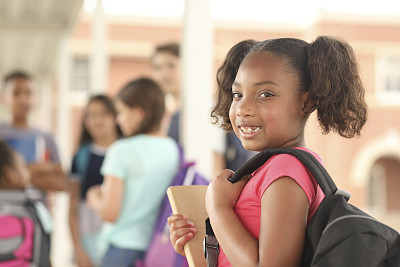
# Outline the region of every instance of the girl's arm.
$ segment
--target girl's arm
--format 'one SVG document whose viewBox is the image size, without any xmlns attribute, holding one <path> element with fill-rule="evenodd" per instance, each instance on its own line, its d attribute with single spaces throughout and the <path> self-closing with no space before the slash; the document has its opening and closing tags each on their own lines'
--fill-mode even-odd
<svg viewBox="0 0 400 267">
<path fill-rule="evenodd" d="M 214 171 L 214 175 L 212 176 L 217 177 L 226 167 L 225 157 L 223 154 L 216 151 L 214 151 L 213 154 L 213 159 L 214 167 L 213 165 Z"/>
<path fill-rule="evenodd" d="M 228 202 L 220 199 L 216 196 L 212 196 L 212 191 L 207 197 L 207 209 L 214 232 L 223 250 L 230 262 L 234 266 L 299 266 L 303 249 L 305 230 L 307 221 L 308 201 L 304 192 L 298 184 L 292 179 L 288 177 L 282 177 L 271 184 L 264 194 L 262 199 L 260 235 L 259 241 L 250 234 L 241 223 L 233 210 L 232 198 L 222 193 L 222 197 L 230 199 Z M 234 192 L 238 198 L 239 194 L 232 187 L 239 189 L 240 186 L 235 184 L 232 185 L 226 184 L 227 192 Z M 220 179 L 221 186 L 228 177 L 225 176 Z M 212 188 L 215 193 L 221 195 L 222 191 L 215 190 L 216 188 Z M 223 190 L 222 186 L 219 190 Z"/>
<path fill-rule="evenodd" d="M 260 228 L 259 249 L 259 266 L 300 266 L 304 245 L 307 222 L 308 210 L 309 208 L 308 199 L 305 193 L 295 180 L 289 177 L 282 177 L 271 184 L 262 197 L 262 207 Z"/>
<path fill-rule="evenodd" d="M 103 184 L 101 186 L 94 186 L 89 189 L 87 195 L 87 200 L 89 205 L 95 210 L 103 220 L 112 223 L 116 221 L 120 213 L 122 207 L 122 203 L 124 191 L 124 180 L 117 177 L 111 176 L 105 176 Z"/>
<path fill-rule="evenodd" d="M 78 218 L 79 214 L 78 211 L 80 198 L 79 194 L 80 190 L 80 182 L 74 181 L 70 181 L 69 184 L 70 199 L 69 212 L 69 224 L 71 236 L 73 242 L 75 255 L 77 264 L 79 266 L 91 267 L 92 265 L 89 257 L 86 253 L 81 242 L 81 237 L 79 227 L 79 222 Z"/>
<path fill-rule="evenodd" d="M 36 187 L 44 191 L 62 191 L 66 189 L 67 185 L 67 179 L 65 175 L 59 162 L 37 162 L 39 163 L 34 163 L 27 165 L 31 175 L 31 183 Z"/>
</svg>

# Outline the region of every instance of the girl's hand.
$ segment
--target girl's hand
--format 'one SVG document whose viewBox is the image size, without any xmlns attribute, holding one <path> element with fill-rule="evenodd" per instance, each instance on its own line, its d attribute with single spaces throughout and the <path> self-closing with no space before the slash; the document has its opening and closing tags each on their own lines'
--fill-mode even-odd
<svg viewBox="0 0 400 267">
<path fill-rule="evenodd" d="M 193 238 L 194 234 L 197 232 L 194 224 L 188 221 L 188 217 L 184 215 L 179 214 L 175 214 L 168 217 L 168 223 L 170 227 L 170 239 L 173 246 L 176 252 L 181 255 L 185 257 L 184 246 L 189 240 Z"/>
<path fill-rule="evenodd" d="M 208 187 L 206 194 L 206 209 L 209 214 L 215 211 L 215 209 L 222 207 L 232 209 L 236 203 L 244 187 L 248 181 L 251 177 L 251 174 L 244 177 L 239 181 L 235 183 L 230 183 L 229 179 L 234 173 L 233 171 L 226 169 L 211 182 Z"/>
<path fill-rule="evenodd" d="M 93 266 L 89 257 L 86 253 L 85 251 L 82 247 L 78 247 L 80 248 L 75 249 L 75 253 L 76 261 L 77 266 L 82 267 L 93 267 Z"/>
</svg>

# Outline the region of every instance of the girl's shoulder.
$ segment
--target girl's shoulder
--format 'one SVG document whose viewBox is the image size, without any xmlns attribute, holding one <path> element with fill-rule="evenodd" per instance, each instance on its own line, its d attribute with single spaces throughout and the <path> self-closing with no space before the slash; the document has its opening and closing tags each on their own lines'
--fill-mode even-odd
<svg viewBox="0 0 400 267">
<path fill-rule="evenodd" d="M 290 177 L 296 181 L 306 194 L 310 204 L 314 198 L 315 194 L 315 187 L 314 183 L 310 177 L 310 173 L 300 160 L 294 156 L 287 154 L 279 154 L 273 156 L 267 161 L 258 169 L 253 173 L 253 178 L 250 180 L 253 187 L 254 192 L 261 198 L 266 190 L 273 182 L 282 177 Z M 303 147 L 296 147 L 296 149 L 303 150 L 312 154 L 316 159 L 322 163 L 321 157 L 315 152 L 307 148 Z"/>
<path fill-rule="evenodd" d="M 295 149 L 297 149 L 305 151 L 311 154 L 323 165 L 323 163 L 322 159 L 319 154 L 312 150 L 306 147 L 295 147 Z M 295 159 L 299 161 L 296 157 Z"/>
<path fill-rule="evenodd" d="M 172 138 L 168 137 L 159 137 L 148 135 L 140 134 L 131 137 L 127 137 L 119 139 L 112 144 L 109 149 L 115 151 L 113 150 L 124 151 L 131 151 L 135 149 L 139 149 L 139 150 L 150 146 L 151 147 L 155 146 L 170 147 L 175 147 L 177 146 L 175 142 Z"/>
<path fill-rule="evenodd" d="M 264 163 L 260 168 L 253 172 L 253 176 L 261 174 L 263 175 L 268 174 L 275 176 L 284 175 L 292 175 L 298 172 L 298 171 L 302 172 L 306 170 L 305 166 L 303 165 L 301 161 L 294 156 L 287 154 L 279 154 L 273 156 Z M 323 164 L 321 157 L 315 152 L 308 148 L 304 147 L 294 147 L 297 149 L 305 151 L 311 154 L 322 164 Z"/>
<path fill-rule="evenodd" d="M 140 134 L 129 138 L 129 140 L 130 144 L 138 146 L 153 147 L 161 146 L 162 147 L 168 147 L 172 146 L 175 147 L 177 146 L 175 141 L 171 137 L 163 136 L 157 136 L 144 134 Z"/>
<path fill-rule="evenodd" d="M 120 138 L 110 145 L 108 149 L 107 150 L 107 154 L 112 153 L 116 153 L 114 152 L 121 153 L 122 151 L 129 150 L 130 150 L 132 145 L 131 146 L 132 141 L 127 138 Z"/>
</svg>

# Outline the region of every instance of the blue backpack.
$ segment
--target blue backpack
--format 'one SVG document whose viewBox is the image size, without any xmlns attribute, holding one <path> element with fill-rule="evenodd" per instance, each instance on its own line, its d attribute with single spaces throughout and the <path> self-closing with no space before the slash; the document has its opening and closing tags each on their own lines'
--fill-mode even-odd
<svg viewBox="0 0 400 267">
<path fill-rule="evenodd" d="M 169 226 L 167 220 L 170 215 L 172 215 L 172 210 L 167 195 L 165 195 L 161 205 L 157 221 L 154 230 L 152 239 L 148 249 L 143 263 L 143 267 L 184 267 L 188 265 L 186 258 L 176 253 L 169 239 Z M 209 185 L 209 180 L 207 179 L 196 170 L 195 166 L 195 162 L 191 162 L 185 161 L 182 148 L 180 148 L 180 166 L 174 179 L 170 186 L 189 185 Z"/>
</svg>

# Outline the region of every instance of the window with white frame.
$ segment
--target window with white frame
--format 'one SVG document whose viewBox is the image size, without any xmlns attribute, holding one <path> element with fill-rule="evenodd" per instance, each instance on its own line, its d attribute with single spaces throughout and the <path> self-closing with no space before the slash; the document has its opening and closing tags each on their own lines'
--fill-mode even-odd
<svg viewBox="0 0 400 267">
<path fill-rule="evenodd" d="M 378 57 L 377 66 L 376 72 L 377 74 L 376 92 L 378 101 L 384 105 L 400 105 L 400 52 L 398 53 L 389 54 Z"/>
<path fill-rule="evenodd" d="M 82 57 L 74 57 L 73 59 L 71 73 L 71 91 L 82 92 L 88 92 L 89 90 L 89 63 L 88 58 Z"/>
<path fill-rule="evenodd" d="M 385 80 L 385 86 L 384 90 L 387 92 L 395 92 L 399 93 L 400 91 L 400 55 L 396 56 L 388 57 L 387 62 L 387 70 Z"/>
</svg>

